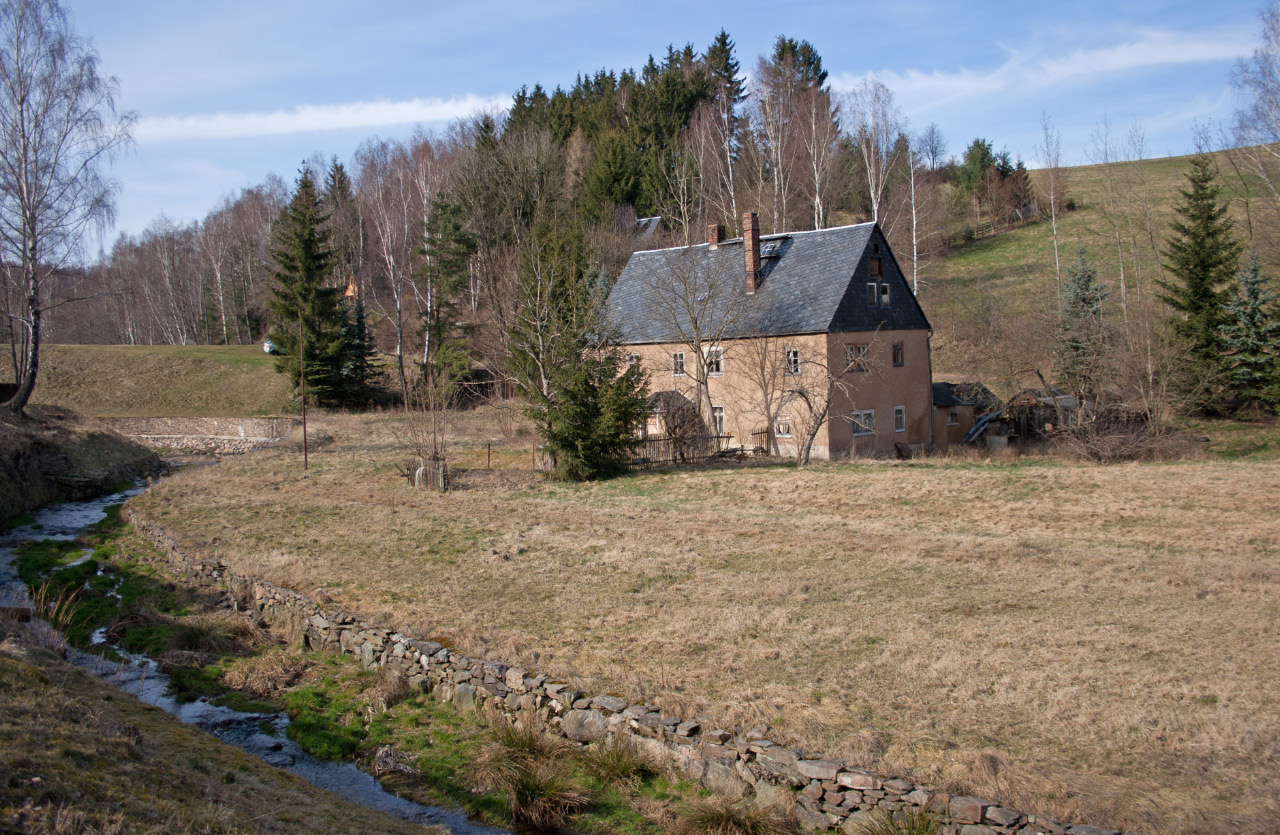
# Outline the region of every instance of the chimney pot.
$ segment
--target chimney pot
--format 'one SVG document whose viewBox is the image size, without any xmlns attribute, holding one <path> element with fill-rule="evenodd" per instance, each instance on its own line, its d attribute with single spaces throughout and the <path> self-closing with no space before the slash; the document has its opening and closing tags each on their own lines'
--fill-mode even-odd
<svg viewBox="0 0 1280 835">
<path fill-rule="evenodd" d="M 742 215 L 746 286 L 746 292 L 749 296 L 754 293 L 760 283 L 761 278 L 758 218 L 756 213 L 752 212 Z"/>
<path fill-rule="evenodd" d="M 725 237 L 725 226 L 718 224 L 713 224 L 708 226 L 708 235 L 707 240 L 710 247 L 715 247 L 723 241 Z"/>
</svg>

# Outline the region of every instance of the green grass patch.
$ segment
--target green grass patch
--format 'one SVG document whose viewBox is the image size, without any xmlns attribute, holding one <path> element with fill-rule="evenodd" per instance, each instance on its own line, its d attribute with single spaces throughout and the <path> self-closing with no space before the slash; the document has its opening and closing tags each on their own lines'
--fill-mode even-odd
<svg viewBox="0 0 1280 835">
<path fill-rule="evenodd" d="M 24 512 L 10 517 L 0 522 L 0 533 L 7 532 L 19 527 L 35 523 L 35 518 L 29 513 Z"/>
</svg>

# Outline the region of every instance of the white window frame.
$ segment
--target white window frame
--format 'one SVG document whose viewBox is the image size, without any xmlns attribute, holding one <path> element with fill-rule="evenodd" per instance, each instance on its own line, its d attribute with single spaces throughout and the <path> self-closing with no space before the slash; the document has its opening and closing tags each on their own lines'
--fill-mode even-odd
<svg viewBox="0 0 1280 835">
<path fill-rule="evenodd" d="M 718 436 L 725 436 L 725 411 L 723 406 L 712 406 L 712 413 L 713 431 Z"/>
<path fill-rule="evenodd" d="M 875 281 L 867 282 L 867 287 L 868 293 L 867 302 L 869 306 L 877 306 L 879 297 L 879 284 Z"/>
<path fill-rule="evenodd" d="M 637 353 L 629 353 L 626 357 L 626 364 L 628 369 L 638 366 L 641 362 L 641 355 Z"/>
<path fill-rule="evenodd" d="M 705 363 L 706 373 L 708 377 L 716 377 L 723 376 L 724 372 L 724 351 L 723 347 L 717 346 L 708 346 L 705 350 Z"/>
<path fill-rule="evenodd" d="M 683 377 L 687 375 L 685 360 L 685 353 L 682 351 L 676 351 L 671 353 L 672 361 L 672 377 Z"/>
<path fill-rule="evenodd" d="M 894 406 L 894 432 L 906 432 L 906 423 L 905 406 Z"/>
<path fill-rule="evenodd" d="M 852 433 L 855 437 L 862 436 L 876 435 L 875 424 L 875 412 L 873 408 L 868 410 L 856 410 L 851 413 L 851 419 Z"/>
<path fill-rule="evenodd" d="M 775 419 L 774 432 L 775 438 L 780 438 L 785 439 L 793 437 L 793 427 L 791 415 L 778 415 Z"/>
<path fill-rule="evenodd" d="M 863 372 L 869 371 L 870 344 L 856 343 L 845 343 L 846 372 L 850 371 Z"/>
<path fill-rule="evenodd" d="M 800 351 L 798 348 L 785 348 L 785 360 L 784 373 L 789 376 L 794 376 L 799 375 L 801 362 Z"/>
<path fill-rule="evenodd" d="M 890 306 L 890 285 L 886 282 L 880 284 L 880 297 L 879 304 L 882 306 Z"/>
</svg>

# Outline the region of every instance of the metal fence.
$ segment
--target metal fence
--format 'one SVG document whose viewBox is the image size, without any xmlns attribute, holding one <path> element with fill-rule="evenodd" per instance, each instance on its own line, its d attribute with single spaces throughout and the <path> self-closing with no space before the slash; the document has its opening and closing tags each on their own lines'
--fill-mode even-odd
<svg viewBox="0 0 1280 835">
<path fill-rule="evenodd" d="M 653 437 L 643 439 L 637 447 L 631 462 L 632 469 L 640 469 L 696 463 L 707 460 L 731 448 L 733 435 L 706 435 L 682 437 Z"/>
</svg>

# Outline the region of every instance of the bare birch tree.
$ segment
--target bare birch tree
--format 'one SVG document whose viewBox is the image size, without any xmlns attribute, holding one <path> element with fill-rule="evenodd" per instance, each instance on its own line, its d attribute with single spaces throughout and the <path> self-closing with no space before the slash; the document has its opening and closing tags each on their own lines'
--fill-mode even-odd
<svg viewBox="0 0 1280 835">
<path fill-rule="evenodd" d="M 1047 113 L 1042 113 L 1041 126 L 1041 140 L 1043 144 L 1036 148 L 1042 165 L 1043 188 L 1049 204 L 1055 267 L 1055 299 L 1061 299 L 1061 269 L 1057 220 L 1062 197 L 1065 193 L 1065 184 L 1062 179 L 1061 162 L 1061 133 L 1053 124 Z"/>
<path fill-rule="evenodd" d="M 117 112 L 115 102 L 118 86 L 115 79 L 99 75 L 96 49 L 73 32 L 66 10 L 55 0 L 5 0 L 0 6 L 0 241 L 4 258 L 20 265 L 24 311 L 16 315 L 27 340 L 14 395 L 7 404 L 12 411 L 21 415 L 32 394 L 38 376 L 42 313 L 74 298 L 74 294 L 50 294 L 50 279 L 74 257 L 88 228 L 111 218 L 116 184 L 104 175 L 103 168 L 130 140 L 134 114 Z"/>
<path fill-rule="evenodd" d="M 886 187 L 900 161 L 901 144 L 898 139 L 906 131 L 906 122 L 897 107 L 891 90 L 877 78 L 869 77 L 850 93 L 851 133 L 864 165 L 866 180 L 866 191 L 871 208 L 873 221 L 879 222 Z"/>
</svg>

